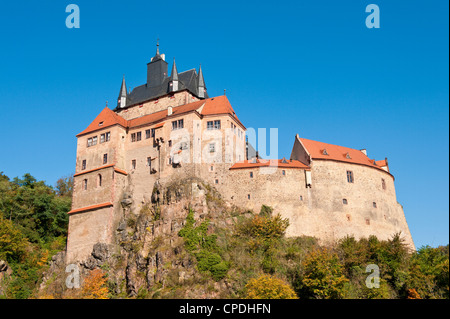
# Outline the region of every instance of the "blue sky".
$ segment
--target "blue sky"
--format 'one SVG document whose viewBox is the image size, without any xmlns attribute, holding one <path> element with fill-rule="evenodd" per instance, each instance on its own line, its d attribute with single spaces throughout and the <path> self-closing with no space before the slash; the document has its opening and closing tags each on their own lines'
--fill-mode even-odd
<svg viewBox="0 0 450 319">
<path fill-rule="evenodd" d="M 222 95 L 224 90 L 242 122 L 249 128 L 279 128 L 279 157 L 289 157 L 296 133 L 307 138 L 358 149 L 366 148 L 370 158 L 387 159 L 396 181 L 397 199 L 402 204 L 416 246 L 448 244 L 449 240 L 449 84 L 448 1 L 283 1 L 278 3 L 271 1 L 172 1 L 170 5 L 161 1 L 71 1 L 4 1 L 0 14 L 1 49 L 0 54 L 0 98 L 1 102 L 0 150 L 0 170 L 12 178 L 28 172 L 52 186 L 59 177 L 74 173 L 76 153 L 76 134 L 82 131 L 104 107 L 107 99 L 112 106 L 118 95 L 123 73 L 129 86 L 134 87 L 146 82 L 146 64 L 154 54 L 156 38 L 160 37 L 160 49 L 170 63 L 175 56 L 179 72 L 202 65 L 209 96 Z M 380 29 L 367 29 L 365 7 L 372 2 L 380 7 Z M 66 29 L 66 5 L 76 3 L 80 9 L 80 29 Z"/>
</svg>

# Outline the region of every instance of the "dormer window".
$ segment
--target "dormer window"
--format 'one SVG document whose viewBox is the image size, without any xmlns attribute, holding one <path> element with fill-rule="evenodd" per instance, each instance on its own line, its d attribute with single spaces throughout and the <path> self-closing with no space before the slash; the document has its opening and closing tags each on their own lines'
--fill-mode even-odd
<svg viewBox="0 0 450 319">
<path fill-rule="evenodd" d="M 101 122 L 100 121 L 98 125 L 99 127 L 103 126 L 103 123 L 105 122 L 102 121 Z"/>
<path fill-rule="evenodd" d="M 350 155 L 347 151 L 346 156 L 346 158 L 349 159 L 351 159 Z"/>
<path fill-rule="evenodd" d="M 323 155 L 329 155 L 326 149 L 323 150 Z"/>
</svg>

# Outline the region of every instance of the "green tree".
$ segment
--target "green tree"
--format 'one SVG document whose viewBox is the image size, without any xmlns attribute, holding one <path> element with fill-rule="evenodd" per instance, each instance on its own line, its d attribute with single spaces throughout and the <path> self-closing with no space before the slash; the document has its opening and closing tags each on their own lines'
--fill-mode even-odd
<svg viewBox="0 0 450 319">
<path fill-rule="evenodd" d="M 429 246 L 423 246 L 412 256 L 409 270 L 409 274 L 406 285 L 408 293 L 413 290 L 421 299 L 449 298 L 449 258 L 444 249 L 440 248 L 433 248 Z"/>
<path fill-rule="evenodd" d="M 0 214 L 0 258 L 9 262 L 18 261 L 25 255 L 28 243 L 26 239 L 17 227 L 9 220 L 4 219 Z"/>
<path fill-rule="evenodd" d="M 337 254 L 332 252 L 325 248 L 321 248 L 310 253 L 302 264 L 304 273 L 299 284 L 299 296 L 301 297 L 323 299 L 334 299 L 343 298 L 345 294 L 345 285 L 349 280 L 343 275 L 343 267 L 341 264 Z"/>
</svg>

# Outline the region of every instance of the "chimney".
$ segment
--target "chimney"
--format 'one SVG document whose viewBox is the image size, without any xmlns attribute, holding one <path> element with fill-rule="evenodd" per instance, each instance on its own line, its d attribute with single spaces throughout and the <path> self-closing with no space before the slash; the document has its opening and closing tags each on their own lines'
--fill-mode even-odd
<svg viewBox="0 0 450 319">
<path fill-rule="evenodd" d="M 168 109 L 168 116 L 172 115 L 173 111 L 173 110 L 172 106 L 169 106 Z"/>
<path fill-rule="evenodd" d="M 364 149 L 359 150 L 365 155 L 367 156 L 367 151 L 368 150 Z"/>
</svg>

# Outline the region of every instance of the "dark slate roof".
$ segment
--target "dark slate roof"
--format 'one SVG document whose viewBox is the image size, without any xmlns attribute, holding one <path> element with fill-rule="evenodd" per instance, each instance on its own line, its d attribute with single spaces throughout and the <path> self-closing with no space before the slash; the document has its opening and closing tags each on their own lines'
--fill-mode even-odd
<svg viewBox="0 0 450 319">
<path fill-rule="evenodd" d="M 150 87 L 146 84 L 136 87 L 127 95 L 126 107 L 134 105 L 153 99 L 163 96 L 169 93 L 169 82 L 171 81 L 171 77 L 166 77 L 160 86 Z M 195 69 L 191 69 L 177 74 L 179 82 L 178 91 L 181 91 L 187 89 L 189 92 L 198 97 L 198 87 L 199 77 Z M 210 97 L 205 92 L 205 99 Z"/>
</svg>

